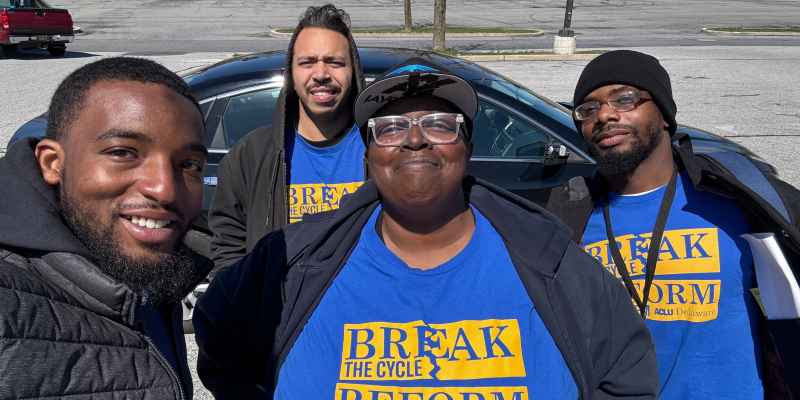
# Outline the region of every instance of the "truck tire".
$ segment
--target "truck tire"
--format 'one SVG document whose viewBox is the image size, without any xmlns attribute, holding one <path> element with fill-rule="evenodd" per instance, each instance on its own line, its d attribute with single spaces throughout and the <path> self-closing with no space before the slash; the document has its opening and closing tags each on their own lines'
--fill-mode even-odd
<svg viewBox="0 0 800 400">
<path fill-rule="evenodd" d="M 48 45 L 47 49 L 51 56 L 56 57 L 62 57 L 64 56 L 66 51 L 66 46 Z"/>
<path fill-rule="evenodd" d="M 18 45 L 13 44 L 11 45 L 2 45 L 2 50 L 5 57 L 12 57 L 16 54 L 17 46 Z"/>
</svg>

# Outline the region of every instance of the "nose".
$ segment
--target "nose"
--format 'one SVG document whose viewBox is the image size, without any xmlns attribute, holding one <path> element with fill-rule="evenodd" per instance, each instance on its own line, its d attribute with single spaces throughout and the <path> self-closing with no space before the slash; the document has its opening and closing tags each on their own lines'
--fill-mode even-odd
<svg viewBox="0 0 800 400">
<path fill-rule="evenodd" d="M 149 160 L 143 165 L 141 177 L 138 182 L 139 191 L 147 198 L 162 205 L 168 205 L 172 204 L 176 201 L 177 197 L 178 188 L 180 184 L 180 176 L 169 159 L 165 157 Z"/>
<path fill-rule="evenodd" d="M 329 80 L 330 76 L 328 66 L 325 62 L 320 61 L 320 62 L 315 63 L 312 69 L 312 78 L 316 81 L 324 82 Z"/>
<path fill-rule="evenodd" d="M 404 143 L 404 147 L 413 150 L 419 150 L 426 147 L 431 146 L 427 139 L 423 136 L 422 129 L 417 125 L 413 125 L 410 129 L 407 137 Z"/>
<path fill-rule="evenodd" d="M 597 116 L 596 118 L 598 122 L 605 123 L 611 120 L 617 121 L 619 118 L 619 112 L 614 109 L 608 102 L 601 102 L 599 110 L 597 112 Z"/>
</svg>

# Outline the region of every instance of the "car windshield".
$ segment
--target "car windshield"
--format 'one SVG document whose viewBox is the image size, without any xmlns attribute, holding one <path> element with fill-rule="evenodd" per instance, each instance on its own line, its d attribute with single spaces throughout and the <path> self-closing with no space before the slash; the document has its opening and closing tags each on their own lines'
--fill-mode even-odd
<svg viewBox="0 0 800 400">
<path fill-rule="evenodd" d="M 574 127 L 574 123 L 572 119 L 570 111 L 561 105 L 547 98 L 541 96 L 533 92 L 510 79 L 487 70 L 487 77 L 480 80 L 482 84 L 531 107 L 545 114 L 549 117 L 570 128 Z"/>
</svg>

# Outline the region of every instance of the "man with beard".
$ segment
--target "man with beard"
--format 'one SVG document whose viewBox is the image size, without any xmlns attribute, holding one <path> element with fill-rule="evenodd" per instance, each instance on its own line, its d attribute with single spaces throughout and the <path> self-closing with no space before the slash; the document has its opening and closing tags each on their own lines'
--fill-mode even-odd
<svg viewBox="0 0 800 400">
<path fill-rule="evenodd" d="M 423 58 L 410 59 L 370 85 L 356 100 L 355 119 L 368 136 L 367 157 L 371 178 L 339 208 L 268 234 L 251 253 L 215 278 L 193 314 L 199 348 L 198 374 L 217 399 L 529 399 L 655 399 L 657 373 L 651 340 L 622 287 L 571 241 L 565 227 L 534 204 L 490 184 L 466 175 L 478 97 L 469 83 Z"/>
<path fill-rule="evenodd" d="M 212 265 L 183 246 L 182 239 L 202 207 L 202 172 L 206 160 L 201 113 L 186 84 L 177 75 L 150 60 L 119 57 L 100 60 L 76 70 L 59 85 L 50 103 L 46 139 L 16 142 L 0 162 L 0 328 L 0 399 L 89 397 L 99 399 L 135 398 L 148 399 L 191 399 L 192 390 L 178 302 L 202 279 Z"/>
<path fill-rule="evenodd" d="M 228 266 L 251 251 L 264 234 L 302 219 L 306 215 L 338 208 L 340 199 L 358 188 L 365 179 L 364 158 L 365 147 L 358 128 L 353 123 L 352 108 L 355 97 L 364 85 L 357 49 L 349 29 L 349 17 L 345 11 L 328 4 L 308 8 L 297 25 L 288 47 L 284 86 L 276 106 L 271 126 L 256 129 L 239 142 L 220 163 L 217 188 L 209 216 L 209 226 L 213 233 L 211 252 L 217 268 Z"/>
<path fill-rule="evenodd" d="M 676 134 L 676 109 L 668 74 L 654 57 L 631 50 L 606 52 L 588 64 L 579 79 L 574 96 L 573 117 L 599 167 L 597 176 L 587 181 L 580 177 L 553 191 L 547 207 L 573 227 L 574 237 L 586 251 L 622 281 L 653 334 L 659 365 L 661 385 L 659 399 L 694 399 L 705 398 L 750 399 L 777 396 L 785 389 L 771 357 L 761 357 L 774 349 L 771 342 L 761 341 L 760 311 L 750 291 L 755 285 L 753 257 L 743 234 L 758 232 L 775 233 L 788 259 L 797 260 L 800 237 L 796 225 L 800 193 L 774 176 L 761 173 L 751 161 L 736 153 L 694 154 L 688 136 Z M 784 362 L 796 359 L 783 353 Z M 787 377 L 797 373 L 786 370 Z"/>
</svg>

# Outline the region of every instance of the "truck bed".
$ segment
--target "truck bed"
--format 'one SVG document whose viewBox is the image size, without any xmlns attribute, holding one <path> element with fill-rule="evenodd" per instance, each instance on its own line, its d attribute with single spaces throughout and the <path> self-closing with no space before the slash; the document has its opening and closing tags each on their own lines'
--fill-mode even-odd
<svg viewBox="0 0 800 400">
<path fill-rule="evenodd" d="M 51 8 L 45 3 L 40 0 L 0 0 L 0 12 L 3 13 L 2 24 L 0 28 L 0 44 L 11 44 L 29 41 L 53 41 L 66 42 L 71 41 L 73 34 L 73 22 L 69 12 L 65 9 Z"/>
</svg>

